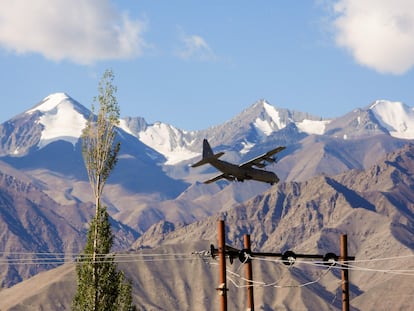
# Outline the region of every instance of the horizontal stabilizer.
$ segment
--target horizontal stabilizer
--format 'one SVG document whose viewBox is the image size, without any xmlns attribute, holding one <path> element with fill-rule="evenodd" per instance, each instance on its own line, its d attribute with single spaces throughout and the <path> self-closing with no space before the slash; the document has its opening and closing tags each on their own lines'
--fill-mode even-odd
<svg viewBox="0 0 414 311">
<path fill-rule="evenodd" d="M 193 167 L 197 167 L 202 165 L 207 164 L 215 160 L 216 160 L 223 155 L 224 155 L 224 152 L 218 152 L 220 153 L 214 154 L 204 158 L 198 162 L 190 166 Z"/>
</svg>

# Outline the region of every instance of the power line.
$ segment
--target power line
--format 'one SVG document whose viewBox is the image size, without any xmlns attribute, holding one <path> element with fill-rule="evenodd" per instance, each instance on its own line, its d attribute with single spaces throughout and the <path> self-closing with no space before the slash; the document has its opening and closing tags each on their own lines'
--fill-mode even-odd
<svg viewBox="0 0 414 311">
<path fill-rule="evenodd" d="M 414 269 L 377 269 L 348 264 L 346 260 L 345 262 L 341 263 L 342 266 L 332 265 L 331 268 L 341 270 L 346 269 L 350 271 L 360 271 L 371 272 L 384 273 L 401 274 L 409 276 L 414 276 Z M 326 267 L 326 263 L 324 263 L 319 261 L 299 260 L 294 263 L 296 264 L 301 264 L 313 266 L 318 267 Z M 260 261 L 271 262 L 279 264 L 284 264 L 284 261 L 279 259 L 271 259 L 265 258 L 255 257 L 251 259 Z M 369 262 L 367 261 L 357 261 L 360 262 Z M 393 258 L 389 258 L 390 260 Z"/>
<path fill-rule="evenodd" d="M 19 255 L 39 255 L 62 256 L 71 256 L 75 257 L 82 256 L 87 256 L 90 254 L 82 253 L 60 252 L 0 252 L 0 256 Z M 200 251 L 202 252 L 182 253 L 142 253 L 120 252 L 115 252 L 104 254 L 97 254 L 97 256 L 106 256 L 110 255 L 123 256 L 169 256 L 186 255 L 200 253 L 205 253 L 205 251 Z"/>
<path fill-rule="evenodd" d="M 239 274 L 229 271 L 227 272 L 230 274 L 237 277 L 243 281 L 252 283 L 249 285 L 240 285 L 233 281 L 232 279 L 232 283 L 238 288 L 245 288 L 250 286 L 257 287 L 264 287 L 285 288 L 299 288 L 309 286 L 319 282 L 329 273 L 332 267 L 333 266 L 331 266 L 326 269 L 323 274 L 316 279 L 314 280 L 299 284 L 291 285 L 277 285 L 277 282 L 269 283 L 268 283 L 261 281 L 255 281 L 249 280 L 243 277 Z"/>
<path fill-rule="evenodd" d="M 114 252 L 106 254 L 96 254 L 97 257 L 106 257 L 112 255 L 116 257 L 157 257 L 180 256 L 189 256 L 196 255 L 202 257 L 211 257 L 211 250 L 202 250 L 200 251 L 194 251 L 190 253 L 142 253 L 120 252 Z M 81 256 L 84 258 L 92 257 L 92 255 L 83 253 L 65 252 L 0 252 L 0 258 L 7 256 L 61 256 L 64 258 L 77 258 Z M 359 259 L 347 261 L 343 261 L 345 264 L 349 262 L 357 263 L 383 261 L 392 261 L 413 258 L 414 260 L 414 254 L 408 254 L 410 255 L 392 256 L 393 257 L 375 258 Z M 284 263 L 285 261 L 281 259 L 274 259 L 257 256 L 249 256 L 247 253 L 248 259 L 255 260 L 269 261 L 279 263 Z M 295 262 L 297 263 L 312 264 L 322 266 L 327 266 L 323 261 L 302 259 Z"/>
<path fill-rule="evenodd" d="M 414 270 L 410 269 L 376 269 L 365 267 L 355 266 L 357 265 L 344 264 L 345 268 L 352 271 L 359 271 L 372 272 L 390 274 L 395 274 L 409 276 L 414 276 Z"/>
<path fill-rule="evenodd" d="M 79 259 L 85 260 L 93 258 L 91 254 L 75 253 L 45 252 L 0 252 L 0 265 L 8 264 L 29 265 L 46 265 L 67 263 L 68 264 L 77 264 Z M 121 253 L 97 254 L 96 258 L 101 259 L 100 263 L 113 262 L 119 263 L 142 262 L 184 261 L 189 261 L 199 259 L 204 259 L 211 256 L 209 251 L 197 251 L 190 253 L 142 253 L 138 254 L 130 253 Z M 352 271 L 392 274 L 408 276 L 414 276 L 414 269 L 390 269 L 366 267 L 359 265 L 351 264 L 347 261 L 343 261 L 341 267 L 333 265 L 331 269 L 345 269 Z M 414 258 L 414 254 L 407 255 L 370 259 L 361 259 L 353 261 L 353 263 L 373 263 L 381 261 L 389 261 L 393 262 L 404 259 Z M 285 265 L 285 261 L 281 259 L 247 256 L 243 261 L 253 260 L 277 263 Z M 309 260 L 296 260 L 295 264 L 301 264 L 319 267 L 326 267 L 326 263 L 321 261 Z M 114 255 L 113 259 L 107 259 Z"/>
<path fill-rule="evenodd" d="M 382 261 L 393 261 L 402 259 L 413 258 L 414 260 L 414 254 L 410 254 L 408 255 L 394 256 L 390 257 L 380 258 L 362 259 L 355 260 L 352 262 L 356 263 L 365 262 Z"/>
<path fill-rule="evenodd" d="M 65 263 L 70 264 L 79 264 L 92 258 L 92 254 L 79 254 L 75 256 L 66 256 L 61 252 L 58 257 L 54 254 L 38 253 L 25 253 L 23 258 L 19 256 L 18 257 L 7 257 L 4 258 L 0 257 L 0 264 L 27 265 L 44 265 L 61 264 Z M 98 263 L 108 263 L 112 262 L 121 263 L 144 262 L 154 262 L 177 261 L 187 261 L 202 260 L 202 258 L 190 253 L 179 253 L 157 254 L 135 254 L 126 253 L 122 254 L 97 254 Z M 29 256 L 40 256 L 38 257 L 31 257 Z M 21 256 L 23 253 L 18 253 Z M 14 253 L 15 256 L 18 254 Z"/>
</svg>

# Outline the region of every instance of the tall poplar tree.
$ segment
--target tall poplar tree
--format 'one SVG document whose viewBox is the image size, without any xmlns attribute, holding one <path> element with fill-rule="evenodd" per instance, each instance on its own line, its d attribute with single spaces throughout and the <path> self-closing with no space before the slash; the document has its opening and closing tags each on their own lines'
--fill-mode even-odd
<svg viewBox="0 0 414 311">
<path fill-rule="evenodd" d="M 98 114 L 94 114 L 95 108 L 93 104 L 91 115 L 82 134 L 82 148 L 83 156 L 90 183 L 93 191 L 95 202 L 95 215 L 91 222 L 83 255 L 78 258 L 77 273 L 77 291 L 72 302 L 72 309 L 82 311 L 94 311 L 113 310 L 125 311 L 136 310 L 132 303 L 131 284 L 125 280 L 124 274 L 117 270 L 117 266 L 114 260 L 114 255 L 110 253 L 113 242 L 113 238 L 106 206 L 102 205 L 101 198 L 106 181 L 117 162 L 117 158 L 120 148 L 120 143 L 115 143 L 116 133 L 116 127 L 119 123 L 119 108 L 115 94 L 118 89 L 113 84 L 114 76 L 112 70 L 106 70 L 98 86 L 99 96 L 94 98 L 94 103 L 99 105 Z"/>
</svg>

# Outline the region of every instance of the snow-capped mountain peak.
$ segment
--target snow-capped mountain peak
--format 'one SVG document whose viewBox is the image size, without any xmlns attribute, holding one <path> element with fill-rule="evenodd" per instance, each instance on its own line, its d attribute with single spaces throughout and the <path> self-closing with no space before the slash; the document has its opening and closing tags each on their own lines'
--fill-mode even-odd
<svg viewBox="0 0 414 311">
<path fill-rule="evenodd" d="M 193 137 L 193 133 L 180 130 L 171 125 L 160 122 L 145 126 L 145 129 L 135 133 L 129 126 L 126 120 L 121 120 L 121 127 L 138 138 L 142 142 L 165 156 L 167 160 L 165 164 L 170 165 L 198 156 L 198 154 L 188 149 L 188 146 L 192 144 Z"/>
<path fill-rule="evenodd" d="M 382 126 L 389 131 L 390 135 L 394 137 L 405 139 L 414 139 L 414 110 L 401 102 L 396 102 L 385 100 L 376 100 L 369 108 L 373 113 L 375 117 Z"/>
<path fill-rule="evenodd" d="M 32 114 L 37 111 L 40 112 L 40 116 L 37 121 L 37 123 L 42 125 L 41 137 L 37 147 L 41 148 L 44 147 L 52 142 L 59 140 L 67 141 L 75 145 L 81 135 L 82 131 L 85 126 L 87 119 L 87 110 L 75 101 L 65 93 L 56 93 L 45 97 L 37 106 L 25 112 L 28 114 Z"/>
<path fill-rule="evenodd" d="M 161 122 L 157 122 L 152 125 L 148 127 L 146 131 L 139 133 L 139 139 L 144 143 L 150 146 L 165 156 L 166 156 L 167 160 L 166 164 L 175 164 L 179 162 L 196 156 L 196 154 L 190 151 L 186 147 L 187 143 L 183 142 L 185 134 L 181 131 L 170 125 Z"/>
<path fill-rule="evenodd" d="M 47 112 L 55 108 L 63 101 L 71 99 L 66 93 L 53 93 L 44 98 L 42 101 L 33 108 L 25 112 L 30 114 L 36 111 Z"/>
<path fill-rule="evenodd" d="M 269 103 L 265 100 L 261 100 L 252 106 L 251 110 L 255 111 L 257 116 L 253 124 L 257 131 L 265 136 L 268 136 L 277 131 L 285 128 L 290 123 L 295 123 L 300 132 L 305 132 L 303 133 L 321 135 L 325 132 L 325 127 L 331 120 L 322 120 L 318 117 L 312 116 L 308 114 L 294 111 L 290 111 L 286 109 L 279 109 Z"/>
<path fill-rule="evenodd" d="M 394 137 L 405 139 L 414 139 L 414 113 L 413 109 L 400 102 L 393 102 L 385 100 L 379 100 L 367 107 L 340 118 L 328 120 L 307 113 L 275 107 L 264 100 L 259 100 L 253 105 L 246 109 L 224 124 L 203 130 L 188 132 L 160 122 L 148 125 L 143 118 L 127 118 L 120 120 L 120 128 L 133 136 L 165 157 L 167 165 L 173 165 L 199 156 L 202 149 L 202 140 L 207 137 L 214 146 L 232 146 L 234 150 L 244 154 L 249 152 L 258 143 L 279 137 L 284 142 L 287 136 L 290 140 L 308 135 L 327 135 L 342 136 L 346 138 L 385 132 Z M 90 115 L 90 111 L 66 94 L 62 93 L 55 93 L 44 98 L 38 105 L 13 119 L 1 128 L 4 134 L 0 152 L 17 156 L 22 156 L 33 147 L 42 148 L 55 141 L 62 140 L 75 145 L 81 136 L 84 127 Z M 28 136 L 27 128 L 31 128 Z"/>
<path fill-rule="evenodd" d="M 270 105 L 267 101 L 263 100 L 259 104 L 263 110 L 260 116 L 256 118 L 254 122 L 254 126 L 261 132 L 266 136 L 268 136 L 276 130 L 283 129 L 286 125 L 286 123 L 282 121 L 280 117 L 279 112 L 274 106 Z"/>
</svg>

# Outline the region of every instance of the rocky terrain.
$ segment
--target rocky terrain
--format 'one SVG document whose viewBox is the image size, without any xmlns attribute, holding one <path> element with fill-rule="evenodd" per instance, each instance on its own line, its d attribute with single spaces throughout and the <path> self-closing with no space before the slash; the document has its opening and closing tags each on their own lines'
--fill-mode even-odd
<svg viewBox="0 0 414 311">
<path fill-rule="evenodd" d="M 127 118 L 121 122 L 119 133 L 121 148 L 119 163 L 105 190 L 105 202 L 109 207 L 119 265 L 133 282 L 135 301 L 140 310 L 211 310 L 217 303 L 218 263 L 206 253 L 212 244 L 217 244 L 217 220 L 225 219 L 227 244 L 242 249 L 243 234 L 251 234 L 253 251 L 325 254 L 331 251 L 339 255 L 339 238 L 341 234 L 348 234 L 349 253 L 357 258 L 350 266 L 352 306 L 355 310 L 408 310 L 412 306 L 414 262 L 413 176 L 414 172 L 413 122 L 412 109 L 398 102 L 379 101 L 334 120 L 326 120 L 303 113 L 275 108 L 264 101 L 260 101 L 225 124 L 206 130 L 187 132 L 162 123 L 146 124 L 144 118 Z M 75 287 L 75 279 L 73 259 L 82 247 L 89 220 L 93 212 L 90 194 L 81 158 L 78 126 L 88 114 L 87 109 L 66 95 L 48 96 L 43 102 L 0 126 L 0 185 L 1 271 L 0 310 L 68 310 Z M 255 305 L 260 310 L 341 310 L 340 268 L 321 266 L 314 262 L 299 260 L 289 268 L 277 259 L 254 258 L 253 262 L 255 286 Z M 226 160 L 240 163 L 275 146 L 286 145 L 286 150 L 280 154 L 278 163 L 270 168 L 278 174 L 282 182 L 273 186 L 254 182 L 236 183 L 222 182 L 210 185 L 199 183 L 216 173 L 212 168 L 190 169 L 188 165 L 198 160 L 203 138 L 208 138 L 215 152 L 225 151 Z M 245 309 L 244 266 L 237 259 L 228 268 L 230 310 Z M 45 254 L 55 254 L 54 260 L 44 260 Z M 372 302 L 382 300 L 381 306 Z M 72 122 L 65 122 L 70 114 Z"/>
</svg>

